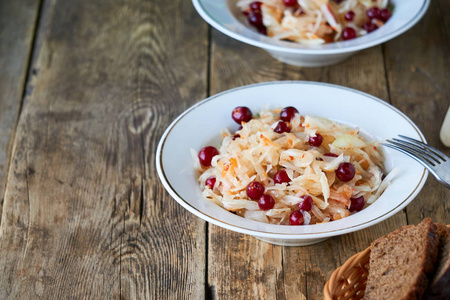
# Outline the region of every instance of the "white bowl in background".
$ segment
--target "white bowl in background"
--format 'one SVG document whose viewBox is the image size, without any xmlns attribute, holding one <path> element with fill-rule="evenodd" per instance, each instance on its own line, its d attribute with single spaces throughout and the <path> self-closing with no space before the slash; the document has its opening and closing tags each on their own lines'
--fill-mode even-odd
<svg viewBox="0 0 450 300">
<path fill-rule="evenodd" d="M 417 23 L 423 16 L 427 10 L 431 0 L 391 0 L 394 6 L 394 11 L 391 18 L 385 25 L 371 33 L 355 39 L 347 41 L 343 41 L 316 46 L 306 45 L 285 41 L 281 41 L 262 35 L 257 32 L 249 25 L 244 16 L 236 6 L 237 0 L 192 0 L 197 11 L 205 21 L 218 30 L 227 35 L 242 42 L 264 49 L 279 61 L 296 66 L 313 67 L 325 66 L 335 64 L 346 59 L 358 51 L 378 45 L 391 39 L 401 34 L 409 29 Z"/>
<path fill-rule="evenodd" d="M 231 119 L 231 111 L 238 106 L 247 106 L 256 114 L 266 103 L 272 108 L 295 106 L 301 114 L 313 115 L 327 118 L 359 128 L 362 134 L 380 140 L 394 137 L 401 134 L 426 142 L 424 137 L 416 125 L 401 112 L 386 102 L 367 94 L 352 89 L 330 84 L 295 81 L 263 83 L 241 87 L 222 92 L 198 103 L 187 110 L 172 122 L 163 135 L 157 148 L 156 159 L 157 172 L 165 188 L 175 200 L 190 212 L 209 222 L 227 229 L 250 235 L 273 244 L 298 246 L 316 243 L 330 237 L 356 231 L 377 224 L 401 210 L 418 194 L 426 180 L 428 173 L 425 168 L 408 157 L 396 151 L 388 149 L 382 150 L 386 158 L 385 167 L 388 172 L 395 167 L 399 169 L 399 173 L 379 199 L 362 211 L 343 219 L 323 224 L 296 226 L 268 224 L 247 219 L 236 215 L 205 199 L 197 182 L 197 177 L 190 149 L 199 150 L 208 145 L 219 147 L 221 142 L 220 131 L 226 127 L 233 131 L 237 130 L 237 124 Z"/>
</svg>

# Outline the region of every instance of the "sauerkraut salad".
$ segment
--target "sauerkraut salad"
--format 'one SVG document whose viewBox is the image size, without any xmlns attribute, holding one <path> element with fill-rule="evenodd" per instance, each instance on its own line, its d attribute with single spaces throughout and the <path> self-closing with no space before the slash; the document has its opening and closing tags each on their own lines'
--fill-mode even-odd
<svg viewBox="0 0 450 300">
<path fill-rule="evenodd" d="M 232 113 L 232 117 L 241 127 L 234 134 L 225 128 L 222 134 L 223 139 L 219 150 L 212 146 L 203 147 L 198 153 L 191 148 L 199 174 L 198 181 L 204 197 L 229 211 L 245 218 L 266 223 L 286 225 L 302 225 L 322 223 L 344 218 L 359 211 L 377 199 L 389 184 L 395 172 L 385 176 L 383 172 L 383 158 L 378 148 L 378 142 L 367 141 L 360 135 L 358 130 L 328 119 L 306 115 L 301 116 L 296 108 L 292 107 L 270 110 L 266 108 L 254 117 L 249 107 L 236 107 Z"/>
<path fill-rule="evenodd" d="M 261 33 L 270 37 L 280 40 L 287 40 L 303 44 L 316 45 L 344 40 L 350 40 L 367 34 L 377 29 L 385 24 L 391 16 L 392 8 L 388 0 L 262 0 L 258 1 L 248 0 L 239 0 L 236 5 L 247 17 L 248 22 Z"/>
</svg>

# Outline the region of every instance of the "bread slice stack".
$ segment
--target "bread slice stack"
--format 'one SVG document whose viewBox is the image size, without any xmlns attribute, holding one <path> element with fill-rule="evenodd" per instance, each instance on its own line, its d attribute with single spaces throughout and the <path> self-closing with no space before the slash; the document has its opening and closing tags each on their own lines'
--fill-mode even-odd
<svg viewBox="0 0 450 300">
<path fill-rule="evenodd" d="M 436 224 L 439 236 L 440 236 L 439 247 L 438 263 L 433 277 L 432 277 L 427 291 L 425 292 L 424 299 L 430 300 L 435 299 L 450 299 L 450 229 L 445 226 L 441 224 Z"/>
<path fill-rule="evenodd" d="M 427 217 L 417 226 L 411 225 L 403 227 L 373 242 L 371 246 L 370 261 L 370 266 L 365 295 L 365 299 L 371 300 L 388 299 L 402 300 L 411 299 L 450 299 L 450 245 L 449 230 L 443 225 L 434 223 Z"/>
</svg>

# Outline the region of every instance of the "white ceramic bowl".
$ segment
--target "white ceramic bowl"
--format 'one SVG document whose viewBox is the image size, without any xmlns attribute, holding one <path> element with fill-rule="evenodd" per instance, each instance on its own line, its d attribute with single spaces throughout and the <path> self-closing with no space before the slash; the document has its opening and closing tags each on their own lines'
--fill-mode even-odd
<svg viewBox="0 0 450 300">
<path fill-rule="evenodd" d="M 237 0 L 192 0 L 196 9 L 203 19 L 216 29 L 229 36 L 245 43 L 262 48 L 267 51 L 275 58 L 282 62 L 296 66 L 315 67 L 330 65 L 335 64 L 344 60 L 360 50 L 375 46 L 391 39 L 401 34 L 409 29 L 419 21 L 425 13 L 431 0 L 392 0 L 394 7 L 394 11 L 390 20 L 383 26 L 377 30 L 365 36 L 352 40 L 333 43 L 317 46 L 310 46 L 284 41 L 278 41 L 258 33 L 246 22 L 245 17 L 236 7 Z"/>
<path fill-rule="evenodd" d="M 237 124 L 231 119 L 231 111 L 237 106 L 248 106 L 255 114 L 267 103 L 271 108 L 294 106 L 303 114 L 319 116 L 360 128 L 362 134 L 381 140 L 394 137 L 401 134 L 424 141 L 423 135 L 414 123 L 398 110 L 385 102 L 365 93 L 339 86 L 312 82 L 287 81 L 256 84 L 225 91 L 200 102 L 187 110 L 171 123 L 163 135 L 157 148 L 156 163 L 158 174 L 164 186 L 173 198 L 186 209 L 204 220 L 227 229 L 251 235 L 270 243 L 284 245 L 304 245 L 316 243 L 330 237 L 356 231 L 373 225 L 391 216 L 402 209 L 418 194 L 426 180 L 428 173 L 422 166 L 408 157 L 389 149 L 383 149 L 386 159 L 385 165 L 388 172 L 395 166 L 399 168 L 399 174 L 381 196 L 373 204 L 359 212 L 346 218 L 324 224 L 297 226 L 267 224 L 243 218 L 229 212 L 204 198 L 198 185 L 190 149 L 199 150 L 207 145 L 220 146 L 220 131 L 226 127 L 232 130 L 237 130 Z"/>
</svg>

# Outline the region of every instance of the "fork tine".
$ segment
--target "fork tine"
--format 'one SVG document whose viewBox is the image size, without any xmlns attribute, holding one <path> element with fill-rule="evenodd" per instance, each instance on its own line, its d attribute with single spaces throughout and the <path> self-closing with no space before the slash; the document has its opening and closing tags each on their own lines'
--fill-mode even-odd
<svg viewBox="0 0 450 300">
<path fill-rule="evenodd" d="M 443 159 L 445 161 L 449 160 L 449 157 L 448 157 L 443 153 L 435 148 L 422 142 L 403 135 L 399 135 L 399 137 L 400 137 L 411 142 L 417 143 L 418 144 L 432 151 L 437 155 Z"/>
<path fill-rule="evenodd" d="M 391 144 L 387 143 L 383 143 L 381 144 L 385 146 L 391 148 L 400 152 L 412 158 L 421 164 L 425 167 L 431 172 L 434 173 L 433 168 L 432 170 L 433 166 L 430 163 L 426 161 L 421 159 L 421 157 L 419 157 L 409 151 L 404 149 L 400 146 L 398 146 Z"/>
<path fill-rule="evenodd" d="M 402 140 L 395 138 L 392 139 L 397 143 L 394 144 L 399 145 L 403 145 L 403 146 L 408 148 L 413 149 L 419 153 L 420 153 L 425 157 L 431 157 L 433 163 L 438 162 L 436 163 L 441 163 L 445 161 L 440 156 L 436 155 L 433 151 L 429 150 L 424 147 L 420 147 L 422 146 L 417 144 Z"/>
<path fill-rule="evenodd" d="M 402 149 L 409 152 L 414 155 L 419 157 L 419 158 L 424 160 L 430 164 L 430 165 L 435 166 L 437 163 L 431 157 L 426 154 L 428 153 L 423 151 L 425 150 L 418 150 L 402 143 L 394 142 L 396 141 L 386 140 L 391 144 L 397 146 Z"/>
</svg>

